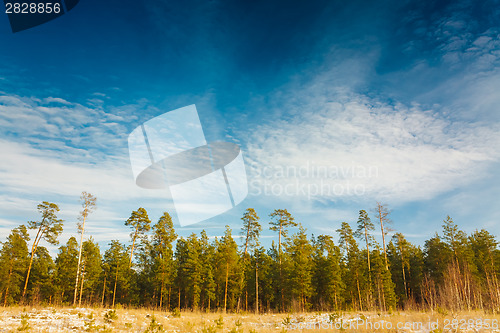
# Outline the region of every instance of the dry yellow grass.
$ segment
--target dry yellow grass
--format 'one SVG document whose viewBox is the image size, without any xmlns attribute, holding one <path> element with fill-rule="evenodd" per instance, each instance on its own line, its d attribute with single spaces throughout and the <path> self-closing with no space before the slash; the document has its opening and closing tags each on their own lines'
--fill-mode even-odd
<svg viewBox="0 0 500 333">
<path fill-rule="evenodd" d="M 392 314 L 367 312 L 270 314 L 257 315 L 248 313 L 234 314 L 195 312 L 181 312 L 181 316 L 177 317 L 168 312 L 145 309 L 116 309 L 116 316 L 108 309 L 97 308 L 9 307 L 0 311 L 0 331 L 7 332 L 163 332 L 202 333 L 240 333 L 301 332 L 337 332 L 341 331 L 362 332 L 499 332 L 500 315 L 489 315 L 479 312 L 446 313 L 445 311 L 435 312 L 397 312 Z"/>
</svg>

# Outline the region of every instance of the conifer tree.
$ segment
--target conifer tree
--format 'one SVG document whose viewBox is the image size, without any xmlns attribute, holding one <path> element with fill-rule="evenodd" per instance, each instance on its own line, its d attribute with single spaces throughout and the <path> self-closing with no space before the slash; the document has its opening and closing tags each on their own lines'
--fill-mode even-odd
<svg viewBox="0 0 500 333">
<path fill-rule="evenodd" d="M 313 264 L 312 257 L 313 249 L 307 237 L 305 229 L 300 225 L 299 230 L 290 240 L 287 245 L 287 252 L 289 255 L 291 262 L 289 275 L 289 290 L 292 300 L 298 300 L 301 311 L 304 312 L 308 307 L 308 300 L 312 295 L 312 272 Z"/>
<path fill-rule="evenodd" d="M 45 300 L 50 301 L 54 295 L 56 287 L 55 285 L 54 276 L 55 264 L 48 250 L 44 246 L 39 246 L 33 259 L 32 272 L 32 277 L 30 280 L 30 294 L 33 304 L 37 304 Z"/>
<path fill-rule="evenodd" d="M 265 304 L 267 310 L 270 310 L 270 306 L 275 300 L 274 285 L 276 284 L 273 280 L 273 268 L 275 263 L 263 247 L 261 246 L 255 248 L 252 258 L 252 266 L 258 267 L 255 276 L 251 276 L 248 282 L 250 286 L 255 286 L 255 308 L 257 313 L 262 310 L 260 304 Z M 252 288 L 248 288 L 251 292 Z"/>
<path fill-rule="evenodd" d="M 58 295 L 62 302 L 71 302 L 71 296 L 73 291 L 72 284 L 74 282 L 76 273 L 76 268 L 78 261 L 78 244 L 75 237 L 70 237 L 65 245 L 59 247 L 59 251 L 55 261 L 55 265 L 56 269 L 55 274 L 55 278 Z"/>
<path fill-rule="evenodd" d="M 83 294 L 87 295 L 87 298 L 90 303 L 93 300 L 98 297 L 99 279 L 102 271 L 102 267 L 101 256 L 99 246 L 91 236 L 89 239 L 83 242 L 82 253 L 84 271 L 80 285 L 78 306 L 81 307 L 82 296 Z"/>
<path fill-rule="evenodd" d="M 203 280 L 202 271 L 202 260 L 201 245 L 196 234 L 193 233 L 187 238 L 186 243 L 187 249 L 187 254 L 185 264 L 185 275 L 187 287 L 186 292 L 188 297 L 188 301 L 191 305 L 191 308 L 194 310 L 198 309 L 199 304 L 201 296 L 202 286 L 202 278 Z"/>
<path fill-rule="evenodd" d="M 242 218 L 243 225 L 241 229 L 241 234 L 244 238 L 244 247 L 243 260 L 245 274 L 248 270 L 248 253 L 249 249 L 255 249 L 256 246 L 258 246 L 258 241 L 260 233 L 262 228 L 259 222 L 259 217 L 253 208 L 248 208 Z M 247 288 L 249 283 L 245 283 L 245 309 L 246 311 L 248 300 L 248 290 Z M 255 287 L 258 288 L 258 266 L 255 266 L 255 272 L 256 282 Z M 258 300 L 256 300 L 256 313 L 258 313 Z M 243 286 L 243 279 L 246 275 L 242 275 L 242 279 L 241 283 Z M 256 297 L 258 297 L 258 289 L 256 292 Z M 255 263 L 258 264 L 257 260 Z"/>
<path fill-rule="evenodd" d="M 374 210 L 377 218 L 380 224 L 382 240 L 384 257 L 385 264 L 386 270 L 389 270 L 388 266 L 387 253 L 385 237 L 390 230 L 387 225 L 391 223 L 391 220 L 387 216 L 391 213 L 390 212 L 385 204 L 381 204 L 380 202 L 377 202 Z"/>
<path fill-rule="evenodd" d="M 173 225 L 172 219 L 169 213 L 165 212 L 164 213 L 153 227 L 152 247 L 155 267 L 154 273 L 156 273 L 156 285 L 159 285 L 160 289 L 160 296 L 159 305 L 162 309 L 167 285 L 169 288 L 168 297 L 170 297 L 171 287 L 173 280 L 173 252 L 172 243 L 177 237 Z"/>
<path fill-rule="evenodd" d="M 220 289 L 224 291 L 223 296 L 223 308 L 225 313 L 228 307 L 233 307 L 234 298 L 239 293 L 239 280 L 240 282 L 239 274 L 242 273 L 239 266 L 239 258 L 237 250 L 237 245 L 232 236 L 232 232 L 228 225 L 226 227 L 225 234 L 217 244 L 218 268 L 218 275 L 225 278 L 224 279 Z"/>
<path fill-rule="evenodd" d="M 445 243 L 441 239 L 437 233 L 432 237 L 425 241 L 424 248 L 425 261 L 426 273 L 430 274 L 430 278 L 438 284 L 441 284 L 443 282 L 445 269 L 452 261 L 453 254 Z"/>
<path fill-rule="evenodd" d="M 362 294 L 363 290 L 361 288 L 363 284 L 363 278 L 361 270 L 360 255 L 358 245 L 354 237 L 353 231 L 347 222 L 341 222 L 341 228 L 337 229 L 339 235 L 340 247 L 344 249 L 345 255 L 343 262 L 344 269 L 343 280 L 346 281 L 346 290 L 345 299 L 350 299 L 353 308 L 358 308 L 363 310 Z"/>
<path fill-rule="evenodd" d="M 24 299 L 26 292 L 30 275 L 34 257 L 39 245 L 40 240 L 44 239 L 48 243 L 54 245 L 58 244 L 57 238 L 63 229 L 63 220 L 57 218 L 57 212 L 59 212 L 59 207 L 55 204 L 44 201 L 36 207 L 37 208 L 42 217 L 41 221 L 28 221 L 28 228 L 37 230 L 37 233 L 31 247 L 31 255 L 23 290 L 22 297 Z"/>
<path fill-rule="evenodd" d="M 374 240 L 370 232 L 374 230 L 374 226 L 365 210 L 360 210 L 359 214 L 359 218 L 357 222 L 357 228 L 355 234 L 360 240 L 365 240 L 366 245 L 367 259 L 367 264 L 369 275 L 371 271 L 370 262 L 370 246 Z"/>
<path fill-rule="evenodd" d="M 142 236 L 146 232 L 150 230 L 150 224 L 151 222 L 145 209 L 141 207 L 137 211 L 133 211 L 131 215 L 125 223 L 126 226 L 130 226 L 133 230 L 130 235 L 132 242 L 130 253 L 129 266 L 131 268 L 134 249 L 137 238 Z"/>
<path fill-rule="evenodd" d="M 205 230 L 202 230 L 201 235 L 200 243 L 201 251 L 202 273 L 203 287 L 202 285 L 203 307 L 210 311 L 212 305 L 216 298 L 216 284 L 214 276 L 215 249 L 213 245 L 209 243 L 209 240 Z"/>
<path fill-rule="evenodd" d="M 85 223 L 89 214 L 95 209 L 96 203 L 96 198 L 89 193 L 83 191 L 80 197 L 82 204 L 83 210 L 80 212 L 79 219 L 78 229 L 81 235 L 78 256 L 77 270 L 76 275 L 74 291 L 73 306 L 75 306 L 77 297 L 78 283 L 80 277 L 81 263 L 82 250 L 84 233 L 85 229 Z"/>
<path fill-rule="evenodd" d="M 124 245 L 117 240 L 112 240 L 109 249 L 105 251 L 104 258 L 105 267 L 107 270 L 106 274 L 109 278 L 108 294 L 111 293 L 112 297 L 111 307 L 115 307 L 116 300 L 123 300 L 125 295 L 126 295 L 131 283 L 131 275 L 132 273 L 128 265 L 129 264 L 127 251 Z M 120 293 L 120 297 L 116 296 Z"/>
<path fill-rule="evenodd" d="M 4 242 L 0 251 L 0 293 L 3 297 L 3 303 L 4 307 L 13 303 L 15 299 L 17 299 L 21 291 L 23 278 L 28 265 L 28 250 L 27 243 L 29 240 L 29 235 L 26 226 L 22 225 L 13 229 L 6 242 Z"/>
<path fill-rule="evenodd" d="M 393 280 L 396 284 L 397 295 L 403 303 L 410 297 L 409 288 L 409 284 L 410 260 L 410 245 L 401 232 L 393 235 L 391 242 L 388 244 L 388 249 L 391 265 L 391 270 L 393 274 Z"/>
<path fill-rule="evenodd" d="M 484 306 L 492 310 L 492 312 L 496 312 L 500 311 L 500 284 L 498 278 L 498 270 L 497 265 L 499 257 L 499 252 L 497 248 L 498 244 L 494 236 L 487 231 L 483 229 L 479 231 L 477 230 L 469 236 L 469 241 L 471 249 L 474 254 L 474 262 L 478 270 L 478 275 L 484 290 L 485 298 Z"/>
<path fill-rule="evenodd" d="M 295 221 L 292 215 L 285 209 L 276 209 L 269 215 L 271 218 L 270 226 L 271 224 L 270 230 L 278 232 L 278 257 L 280 278 L 279 282 L 280 286 L 281 300 L 281 305 L 284 309 L 284 287 L 282 263 L 282 244 L 283 240 L 287 240 L 288 228 L 291 227 L 295 227 L 298 225 Z"/>
<path fill-rule="evenodd" d="M 181 238 L 177 240 L 175 254 L 176 275 L 175 282 L 177 294 L 177 308 L 180 310 L 182 306 L 182 298 L 186 299 L 187 279 L 187 275 L 188 271 L 187 266 L 188 247 L 185 239 L 181 237 Z"/>
<path fill-rule="evenodd" d="M 314 252 L 313 256 L 314 270 L 312 282 L 314 289 L 314 293 L 315 297 L 314 304 L 316 304 L 317 310 L 330 310 L 332 309 L 339 310 L 343 300 L 342 296 L 344 287 L 342 280 L 340 263 L 341 259 L 340 249 L 335 245 L 331 236 L 327 235 L 320 235 L 313 243 Z"/>
<path fill-rule="evenodd" d="M 385 311 L 394 309 L 396 304 L 396 297 L 394 291 L 394 284 L 393 284 L 390 271 L 386 269 L 384 260 L 379 246 L 376 246 L 372 252 L 373 270 L 373 277 L 374 289 L 377 296 L 377 302 L 380 310 Z"/>
</svg>

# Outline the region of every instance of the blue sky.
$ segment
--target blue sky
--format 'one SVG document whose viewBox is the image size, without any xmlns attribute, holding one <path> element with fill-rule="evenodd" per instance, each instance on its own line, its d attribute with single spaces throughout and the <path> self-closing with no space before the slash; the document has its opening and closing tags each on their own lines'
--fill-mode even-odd
<svg viewBox="0 0 500 333">
<path fill-rule="evenodd" d="M 175 213 L 167 192 L 142 189 L 135 185 L 128 156 L 127 135 L 140 124 L 167 111 L 195 103 L 208 141 L 222 140 L 238 143 L 244 152 L 250 189 L 248 198 L 233 210 L 200 224 L 176 229 L 183 236 L 206 229 L 211 236 L 221 235 L 227 223 L 237 234 L 244 209 L 254 206 L 267 228 L 268 215 L 274 208 L 287 208 L 312 234 L 333 234 L 343 220 L 354 224 L 360 209 L 371 210 L 378 200 L 389 205 L 394 228 L 419 245 L 439 230 L 443 219 L 449 214 L 467 233 L 482 227 L 500 236 L 498 200 L 500 196 L 500 111 L 500 1 L 254 1 L 245 3 L 210 1 L 111 1 L 82 0 L 72 11 L 46 24 L 13 35 L 5 14 L 0 14 L 0 232 L 3 239 L 18 224 L 38 218 L 35 205 L 44 200 L 58 203 L 66 223 L 61 242 L 76 234 L 79 194 L 85 190 L 98 196 L 98 209 L 89 219 L 87 231 L 105 248 L 112 238 L 127 242 L 129 231 L 123 224 L 133 210 L 143 205 L 155 222 L 164 210 Z M 336 193 L 316 193 L 310 189 L 323 183 L 335 186 Z M 268 245 L 275 235 L 265 229 L 263 242 Z M 328 175 L 314 175 L 314 168 L 330 170 Z M 292 170 L 308 170 L 306 176 L 296 176 Z M 286 194 L 277 190 L 287 188 L 291 190 Z"/>
</svg>

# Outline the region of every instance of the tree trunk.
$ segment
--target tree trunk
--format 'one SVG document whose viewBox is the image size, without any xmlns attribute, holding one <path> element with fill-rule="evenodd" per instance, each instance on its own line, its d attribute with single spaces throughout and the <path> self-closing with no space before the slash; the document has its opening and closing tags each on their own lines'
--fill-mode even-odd
<svg viewBox="0 0 500 333">
<path fill-rule="evenodd" d="M 26 278 L 24 287 L 22 295 L 22 301 L 20 302 L 24 302 L 25 294 L 26 294 L 27 286 L 29 278 L 33 260 L 36 249 L 38 244 L 39 238 L 40 237 L 41 238 L 40 232 L 41 233 L 42 226 L 41 225 L 33 243 L 32 248 L 29 265 Z"/>
<path fill-rule="evenodd" d="M 388 263 L 386 250 L 385 235 L 383 221 L 382 211 L 382 207 L 379 203 L 377 208 L 379 215 L 380 222 L 382 235 L 383 245 L 383 249 L 384 253 L 385 265 L 387 271 L 388 269 Z"/>
<path fill-rule="evenodd" d="M 84 279 L 85 271 L 85 265 L 82 269 L 82 275 L 80 289 L 79 300 L 78 304 L 80 304 L 77 306 L 81 307 L 81 302 L 83 290 Z"/>
<path fill-rule="evenodd" d="M 365 237 L 367 252 L 367 259 L 369 275 L 370 275 L 371 270 L 370 257 L 369 245 L 367 231 L 366 224 L 364 228 L 365 233 Z"/>
<path fill-rule="evenodd" d="M 112 304 L 112 308 L 114 308 L 115 301 L 116 295 L 117 280 L 118 274 L 118 266 L 117 264 L 116 270 L 114 286 L 113 297 Z"/>
<path fill-rule="evenodd" d="M 228 283 L 228 270 L 229 272 L 228 266 L 228 262 L 226 262 L 226 273 L 225 286 L 224 303 L 224 313 L 226 313 L 227 309 L 227 301 Z"/>
<path fill-rule="evenodd" d="M 133 238 L 133 242 L 132 242 L 130 258 L 129 263 L 129 267 L 131 267 L 132 262 L 133 254 L 135 243 L 137 233 L 137 229 L 136 227 L 136 231 Z"/>
<path fill-rule="evenodd" d="M 160 309 L 161 311 L 163 301 L 163 297 L 164 283 L 164 270 L 162 273 L 162 280 L 160 292 Z"/>
<path fill-rule="evenodd" d="M 81 236 L 79 250 L 78 261 L 76 278 L 74 291 L 74 295 L 73 306 L 76 304 L 77 294 L 78 285 L 80 272 L 81 259 L 83 242 L 84 230 L 86 217 L 84 216 L 82 224 Z"/>
<path fill-rule="evenodd" d="M 401 255 L 402 265 L 402 270 L 403 280 L 405 292 L 405 296 L 408 298 L 409 296 L 407 286 L 405 270 L 404 260 L 404 255 L 402 247 L 400 241 L 399 247 Z"/>
<path fill-rule="evenodd" d="M 259 314 L 259 298 L 258 289 L 259 291 L 258 284 L 258 268 L 257 257 L 256 260 L 256 306 L 255 308 L 256 314 Z"/>
<path fill-rule="evenodd" d="M 104 299 L 105 293 L 106 279 L 107 275 L 105 274 L 103 286 L 102 296 L 101 303 L 101 307 L 104 307 Z"/>
<path fill-rule="evenodd" d="M 13 267 L 13 256 L 11 252 L 11 258 L 10 262 L 9 273 L 7 281 L 5 293 L 4 300 L 4 307 L 6 307 L 8 294 L 9 290 L 12 273 Z"/>
<path fill-rule="evenodd" d="M 359 301 L 360 308 L 361 312 L 363 310 L 361 296 L 359 283 L 359 279 L 358 272 L 356 272 L 356 278 L 357 286 Z"/>
<path fill-rule="evenodd" d="M 282 228 L 282 224 L 280 221 L 279 240 L 279 266 L 280 280 L 280 284 L 281 304 L 281 311 L 285 310 L 284 309 L 284 296 L 282 272 L 282 265 L 281 246 L 281 238 Z"/>
</svg>

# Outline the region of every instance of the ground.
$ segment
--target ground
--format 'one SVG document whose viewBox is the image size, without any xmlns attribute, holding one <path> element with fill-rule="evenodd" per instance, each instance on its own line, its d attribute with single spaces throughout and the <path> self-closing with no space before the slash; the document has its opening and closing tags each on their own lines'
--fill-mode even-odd
<svg viewBox="0 0 500 333">
<path fill-rule="evenodd" d="M 342 331 L 363 332 L 430 332 L 434 333 L 447 332 L 499 332 L 500 315 L 487 315 L 483 312 L 472 312 L 450 313 L 445 311 L 423 312 L 368 313 L 350 312 L 286 314 L 265 314 L 257 315 L 248 313 L 234 314 L 191 312 L 174 313 L 147 309 L 119 309 L 113 310 L 100 308 L 8 307 L 0 311 L 0 332 L 143 332 L 228 333 L 306 332 L 310 331 L 321 332 L 338 332 Z"/>
</svg>

